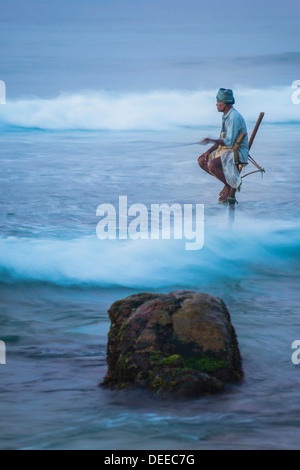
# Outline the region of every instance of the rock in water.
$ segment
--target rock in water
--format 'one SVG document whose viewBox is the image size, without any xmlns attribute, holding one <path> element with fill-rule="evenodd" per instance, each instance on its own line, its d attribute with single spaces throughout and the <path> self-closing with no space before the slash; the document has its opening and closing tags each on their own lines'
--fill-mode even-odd
<svg viewBox="0 0 300 470">
<path fill-rule="evenodd" d="M 143 293 L 130 296 L 114 303 L 109 310 L 111 326 L 108 338 L 107 356 L 108 370 L 103 383 L 114 389 L 121 389 L 136 385 L 145 386 L 159 395 L 179 397 L 185 397 L 219 393 L 225 390 L 225 383 L 233 383 L 241 381 L 243 377 L 241 358 L 235 331 L 225 304 L 221 299 L 213 297 L 207 294 L 187 291 L 177 291 L 166 295 L 150 293 Z"/>
</svg>

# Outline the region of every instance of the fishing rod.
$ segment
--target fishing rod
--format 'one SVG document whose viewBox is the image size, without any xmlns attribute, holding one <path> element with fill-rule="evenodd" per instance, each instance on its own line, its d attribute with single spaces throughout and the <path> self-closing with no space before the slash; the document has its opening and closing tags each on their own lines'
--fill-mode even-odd
<svg viewBox="0 0 300 470">
<path fill-rule="evenodd" d="M 248 144 L 249 150 L 251 149 L 254 140 L 261 123 L 265 114 L 264 112 L 261 112 L 255 126 L 253 130 Z M 174 146 L 162 147 L 158 148 L 158 150 L 182 147 L 196 145 L 203 145 L 203 140 L 200 141 L 191 143 L 175 145 Z M 248 158 L 251 163 L 259 170 L 257 171 L 265 172 L 264 168 L 262 168 L 249 154 Z M 251 173 L 249 173 L 248 174 L 243 176 L 244 177 Z"/>
<path fill-rule="evenodd" d="M 248 143 L 249 150 L 251 149 L 252 145 L 265 113 L 261 112 L 254 128 Z M 154 150 L 159 150 L 175 148 L 190 146 L 197 145 L 203 145 L 203 140 L 200 141 L 191 143 L 174 145 L 172 146 L 161 147 L 153 149 Z M 249 154 L 248 159 L 257 169 L 257 171 L 250 172 L 242 176 L 242 178 L 243 178 L 251 174 L 258 172 L 265 173 L 265 169 L 263 168 L 262 168 Z"/>
<path fill-rule="evenodd" d="M 201 142 L 203 141 L 198 141 L 200 142 L 196 142 L 184 144 L 175 145 L 164 147 L 155 148 L 152 150 L 158 150 L 174 148 L 189 146 L 196 145 L 201 145 Z"/>
</svg>

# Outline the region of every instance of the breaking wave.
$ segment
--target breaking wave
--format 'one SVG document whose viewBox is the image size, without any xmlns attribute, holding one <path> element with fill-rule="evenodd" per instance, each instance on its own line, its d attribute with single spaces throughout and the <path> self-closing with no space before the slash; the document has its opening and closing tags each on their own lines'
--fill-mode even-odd
<svg viewBox="0 0 300 470">
<path fill-rule="evenodd" d="M 26 128 L 35 128 L 48 130 L 165 130 L 180 126 L 197 127 L 203 125 L 215 125 L 217 114 L 215 107 L 215 100 L 216 90 L 201 90 L 197 91 L 153 91 L 145 93 L 118 93 L 99 91 L 89 91 L 73 94 L 64 93 L 54 99 L 44 99 L 36 97 L 13 100 L 0 107 L 0 125 L 5 126 L 16 126 Z M 260 111 L 264 111 L 266 115 L 265 122 L 273 123 L 300 122 L 300 107 L 292 103 L 292 94 L 296 92 L 290 87 L 283 87 L 260 89 L 249 89 L 240 87 L 234 90 L 238 108 L 248 122 L 255 122 Z"/>
<path fill-rule="evenodd" d="M 94 237 L 77 238 L 72 240 L 0 238 L 0 282 L 44 282 L 58 285 L 77 286 L 82 285 L 106 287 L 117 286 L 146 289 L 179 286 L 186 288 L 220 282 L 244 280 L 257 275 L 270 277 L 280 275 L 299 276 L 300 228 L 298 224 L 276 222 L 269 224 L 248 222 L 233 231 L 221 231 L 212 227 L 205 229 L 205 243 L 203 249 L 198 251 L 184 251 L 185 240 L 111 240 L 101 241 Z"/>
</svg>

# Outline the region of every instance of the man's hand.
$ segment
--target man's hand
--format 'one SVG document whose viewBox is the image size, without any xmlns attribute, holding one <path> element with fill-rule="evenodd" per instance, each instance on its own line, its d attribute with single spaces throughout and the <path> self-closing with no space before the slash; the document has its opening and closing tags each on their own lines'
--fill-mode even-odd
<svg viewBox="0 0 300 470">
<path fill-rule="evenodd" d="M 209 138 L 207 138 L 203 139 L 200 143 L 202 145 L 206 145 L 212 142 L 213 142 L 213 140 Z"/>
</svg>

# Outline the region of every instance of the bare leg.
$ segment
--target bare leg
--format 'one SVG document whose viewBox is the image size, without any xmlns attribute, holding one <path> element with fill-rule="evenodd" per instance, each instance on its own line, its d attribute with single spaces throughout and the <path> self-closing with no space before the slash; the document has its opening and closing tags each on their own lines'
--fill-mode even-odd
<svg viewBox="0 0 300 470">
<path fill-rule="evenodd" d="M 229 196 L 229 195 L 231 188 L 228 184 L 226 180 L 224 175 L 221 161 L 221 157 L 220 157 L 210 160 L 207 161 L 205 157 L 200 156 L 198 159 L 198 163 L 201 168 L 202 169 L 208 173 L 214 176 L 222 182 L 224 183 L 224 187 L 219 194 L 220 198 L 219 199 L 220 202 L 225 202 Z"/>
<path fill-rule="evenodd" d="M 228 184 L 224 175 L 222 166 L 221 157 L 208 161 L 208 168 L 211 174 L 212 174 L 218 179 L 225 185 L 222 191 L 221 191 L 219 195 L 220 195 L 219 201 L 221 202 L 225 202 L 229 196 L 231 188 L 229 184 Z"/>
<path fill-rule="evenodd" d="M 218 179 L 216 175 L 212 173 L 212 171 L 210 169 L 210 161 L 212 160 L 206 160 L 206 158 L 202 156 L 201 155 L 198 159 L 198 163 L 201 169 L 202 169 L 208 173 L 209 174 L 214 176 Z M 221 192 L 220 195 L 223 192 L 226 186 L 225 186 Z"/>
<path fill-rule="evenodd" d="M 198 163 L 201 169 L 202 169 L 208 173 L 211 174 L 208 168 L 208 162 L 205 157 L 200 156 L 198 159 Z"/>
<path fill-rule="evenodd" d="M 220 157 L 210 160 L 209 161 L 207 167 L 208 165 L 209 172 L 212 174 L 223 183 L 226 187 L 230 187 L 227 182 L 224 175 L 221 161 L 221 157 Z"/>
</svg>

